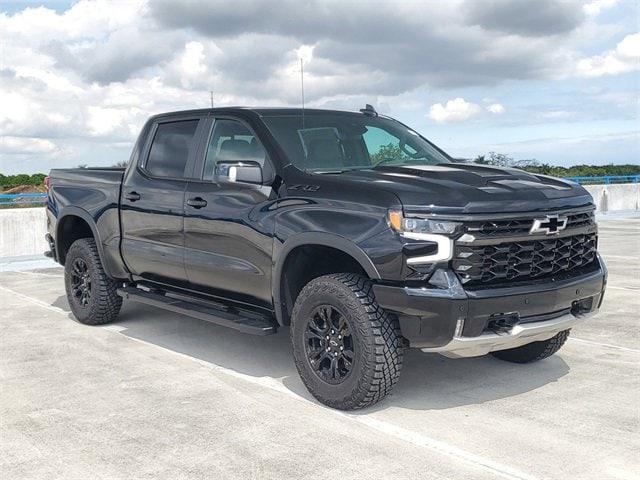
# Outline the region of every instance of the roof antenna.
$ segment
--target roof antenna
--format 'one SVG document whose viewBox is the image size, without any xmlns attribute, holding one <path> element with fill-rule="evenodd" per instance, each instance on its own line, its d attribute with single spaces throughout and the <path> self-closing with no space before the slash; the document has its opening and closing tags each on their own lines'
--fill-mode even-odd
<svg viewBox="0 0 640 480">
<path fill-rule="evenodd" d="M 304 131 L 305 127 L 305 105 L 304 84 L 304 74 L 303 63 L 303 59 L 301 56 L 300 60 L 300 64 L 301 84 L 301 90 L 302 112 L 302 128 Z"/>
<path fill-rule="evenodd" d="M 213 91 L 210 91 L 210 94 L 211 108 L 215 107 L 214 106 L 214 100 Z"/>
<path fill-rule="evenodd" d="M 368 104 L 367 103 L 364 109 L 360 109 L 359 111 L 365 115 L 374 117 L 373 116 L 377 117 L 379 115 L 378 114 L 372 105 Z"/>
</svg>

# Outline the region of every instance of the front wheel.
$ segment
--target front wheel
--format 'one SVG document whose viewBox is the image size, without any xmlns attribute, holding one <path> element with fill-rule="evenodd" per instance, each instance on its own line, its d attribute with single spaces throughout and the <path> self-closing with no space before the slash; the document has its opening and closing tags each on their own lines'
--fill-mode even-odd
<svg viewBox="0 0 640 480">
<path fill-rule="evenodd" d="M 298 296 L 292 314 L 291 334 L 295 364 L 303 382 L 312 395 L 327 406 L 344 410 L 352 410 L 366 407 L 376 403 L 388 395 L 399 378 L 403 359 L 403 341 L 397 319 L 386 312 L 377 304 L 373 295 L 371 281 L 359 275 L 343 273 L 323 276 L 315 279 L 305 286 Z"/>
<path fill-rule="evenodd" d="M 553 337 L 547 340 L 534 342 L 516 348 L 491 352 L 492 355 L 498 359 L 514 363 L 529 363 L 541 360 L 555 354 L 565 343 L 569 335 L 570 330 L 565 330 L 560 332 Z"/>
<path fill-rule="evenodd" d="M 102 266 L 95 241 L 89 238 L 82 238 L 74 242 L 69 249 L 65 261 L 65 284 L 68 302 L 75 317 L 80 323 L 91 325 L 99 325 L 107 323 L 115 319 L 119 313 L 122 303 L 122 298 L 117 295 L 117 283 L 107 276 Z"/>
</svg>

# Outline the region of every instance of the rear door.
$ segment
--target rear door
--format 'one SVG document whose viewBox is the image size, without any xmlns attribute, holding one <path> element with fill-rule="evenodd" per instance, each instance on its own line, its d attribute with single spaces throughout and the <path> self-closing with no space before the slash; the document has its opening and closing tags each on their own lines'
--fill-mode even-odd
<svg viewBox="0 0 640 480">
<path fill-rule="evenodd" d="M 198 115 L 160 119 L 153 124 L 140 161 L 129 169 L 123 183 L 121 202 L 122 242 L 122 255 L 127 266 L 134 275 L 151 281 L 178 286 L 187 286 L 187 279 L 184 264 L 184 197 L 187 184 L 193 168 L 196 151 L 204 120 Z"/>
<path fill-rule="evenodd" d="M 273 217 L 264 212 L 264 207 L 276 195 L 270 186 L 231 182 L 223 179 L 224 167 L 220 162 L 246 161 L 257 162 L 264 167 L 269 160 L 259 139 L 248 125 L 238 120 L 229 118 L 209 119 L 207 131 L 209 140 L 198 164 L 200 178 L 189 182 L 185 198 L 185 259 L 187 274 L 192 288 L 211 295 L 267 308 L 271 307 L 271 270 L 274 222 Z"/>
</svg>

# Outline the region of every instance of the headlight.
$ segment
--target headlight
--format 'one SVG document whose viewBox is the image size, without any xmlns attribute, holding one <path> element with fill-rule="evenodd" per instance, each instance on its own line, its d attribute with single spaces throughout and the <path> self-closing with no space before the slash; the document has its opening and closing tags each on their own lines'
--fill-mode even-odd
<svg viewBox="0 0 640 480">
<path fill-rule="evenodd" d="M 411 256 L 406 259 L 407 265 L 420 265 L 451 260 L 453 251 L 453 242 L 452 235 L 460 230 L 461 224 L 454 222 L 429 219 L 411 218 L 405 218 L 402 214 L 402 210 L 389 210 L 388 215 L 388 223 L 391 229 L 400 233 L 401 236 L 407 239 L 414 240 L 423 245 L 433 244 L 434 250 L 432 253 L 425 255 Z"/>
<path fill-rule="evenodd" d="M 389 210 L 388 215 L 388 221 L 389 225 L 392 229 L 401 233 L 428 234 L 450 235 L 456 233 L 461 225 L 457 222 L 429 219 L 411 218 L 407 218 L 402 215 L 402 211 L 398 210 Z"/>
</svg>

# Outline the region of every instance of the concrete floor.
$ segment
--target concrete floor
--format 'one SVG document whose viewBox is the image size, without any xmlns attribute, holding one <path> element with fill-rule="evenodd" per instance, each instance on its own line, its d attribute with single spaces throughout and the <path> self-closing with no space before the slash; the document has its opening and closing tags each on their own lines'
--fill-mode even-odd
<svg viewBox="0 0 640 480">
<path fill-rule="evenodd" d="M 318 404 L 305 390 L 294 369 L 286 329 L 271 337 L 257 338 L 134 303 L 125 304 L 118 323 L 104 327 L 87 327 L 74 322 L 67 310 L 61 268 L 0 273 L 0 479 L 101 479 L 262 478 L 293 479 L 404 478 L 487 479 L 498 478 L 625 479 L 640 478 L 640 344 L 638 323 L 640 308 L 640 219 L 601 221 L 601 250 L 610 268 L 610 282 L 601 314 L 576 328 L 560 354 L 533 365 L 513 365 L 489 357 L 456 360 L 410 350 L 395 394 L 375 407 L 355 414 L 341 413 Z"/>
</svg>

